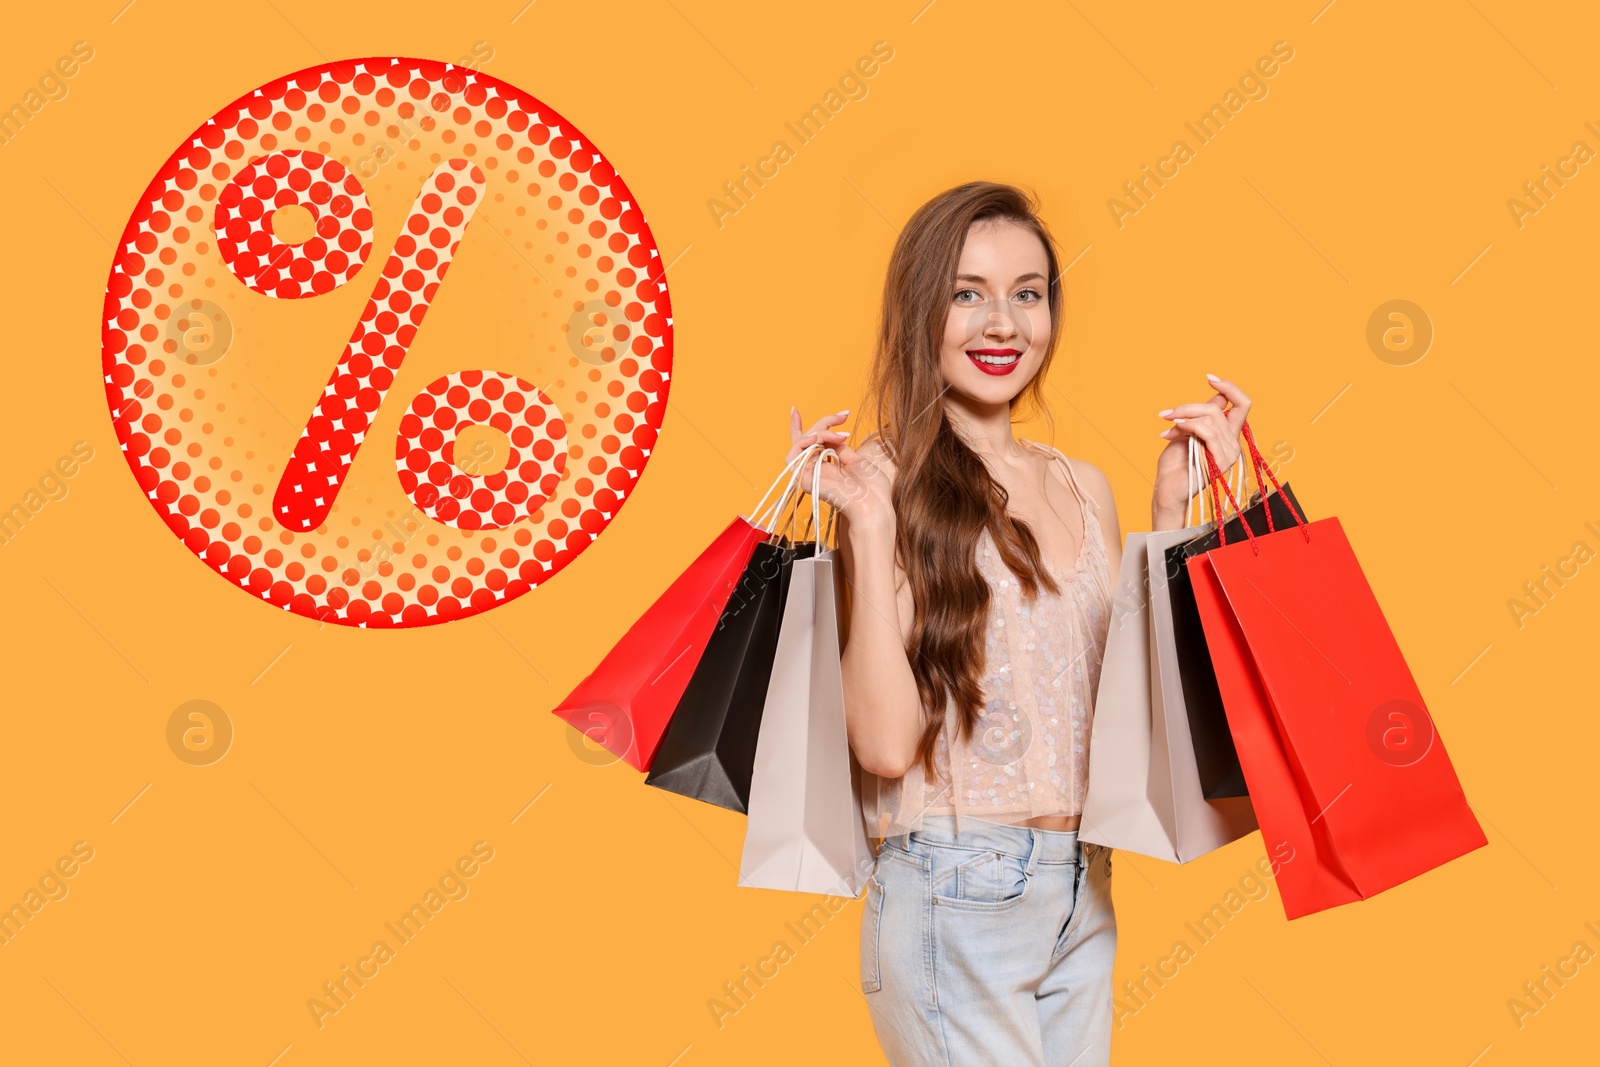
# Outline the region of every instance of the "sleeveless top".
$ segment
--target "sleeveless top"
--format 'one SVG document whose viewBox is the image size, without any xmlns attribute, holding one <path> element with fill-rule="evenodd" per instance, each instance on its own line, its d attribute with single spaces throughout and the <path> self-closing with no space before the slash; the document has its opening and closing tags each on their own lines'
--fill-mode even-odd
<svg viewBox="0 0 1600 1067">
<path fill-rule="evenodd" d="M 1054 596 L 1042 587 L 1034 601 L 1025 600 L 1016 577 L 1005 567 L 988 529 L 979 537 L 977 567 L 991 587 L 982 685 L 986 703 L 969 739 L 951 752 L 960 735 L 954 700 L 946 700 L 943 729 L 934 748 L 936 777 L 927 780 L 920 759 L 901 778 L 887 779 L 861 770 L 863 811 L 869 835 L 880 838 L 921 829 L 923 815 L 953 815 L 958 834 L 964 817 L 1000 824 L 1015 824 L 1037 816 L 1081 814 L 1086 786 L 1091 725 L 1113 594 L 1096 504 L 1079 488 L 1065 455 L 1052 447 L 1018 439 L 1057 458 L 1080 505 L 1084 530 L 1075 568 L 1062 574 L 1046 562 L 1062 591 Z"/>
</svg>

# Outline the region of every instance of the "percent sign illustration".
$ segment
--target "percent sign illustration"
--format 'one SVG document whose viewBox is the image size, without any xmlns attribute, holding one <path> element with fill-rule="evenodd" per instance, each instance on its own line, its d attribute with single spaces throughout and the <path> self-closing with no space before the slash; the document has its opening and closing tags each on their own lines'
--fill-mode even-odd
<svg viewBox="0 0 1600 1067">
<path fill-rule="evenodd" d="M 599 151 L 545 104 L 480 72 L 422 60 L 366 59 L 306 69 L 241 98 L 196 130 L 151 183 L 124 232 L 107 287 L 103 355 L 107 396 L 123 452 L 152 505 L 195 556 L 260 598 L 307 617 L 367 627 L 423 625 L 471 615 L 516 598 L 550 577 L 591 543 L 617 513 L 650 455 L 664 410 L 671 367 L 671 316 L 659 254 L 632 195 Z M 357 477 L 362 443 L 386 417 L 385 398 L 411 357 L 460 364 L 454 353 L 485 348 L 478 318 L 447 321 L 442 341 L 429 348 L 420 329 L 477 215 L 473 292 L 504 285 L 494 273 L 518 275 L 516 305 L 531 309 L 515 329 L 538 339 L 522 351 L 495 344 L 497 359 L 527 366 L 563 393 L 561 405 L 516 372 L 474 369 L 435 374 L 397 415 L 395 465 L 384 480 Z M 332 374 L 309 371 L 328 351 L 280 309 L 317 305 L 363 273 L 371 288 Z M 325 379 L 308 418 L 297 425 L 261 384 L 277 376 L 304 386 Z M 391 247 L 377 272 L 365 270 L 383 214 L 370 198 L 409 197 Z M 456 449 L 473 426 L 496 436 L 499 468 L 463 463 Z M 228 323 L 228 345 L 194 352 L 189 321 Z"/>
</svg>

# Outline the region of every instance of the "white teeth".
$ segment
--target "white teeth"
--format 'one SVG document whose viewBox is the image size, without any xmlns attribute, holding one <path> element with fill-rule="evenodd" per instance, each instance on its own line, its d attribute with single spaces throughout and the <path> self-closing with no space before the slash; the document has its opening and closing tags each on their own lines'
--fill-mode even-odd
<svg viewBox="0 0 1600 1067">
<path fill-rule="evenodd" d="M 1016 362 L 1020 359 L 1020 355 L 1004 356 L 997 356 L 977 354 L 971 354 L 971 358 L 983 363 L 1000 366 L 1010 365 Z"/>
</svg>

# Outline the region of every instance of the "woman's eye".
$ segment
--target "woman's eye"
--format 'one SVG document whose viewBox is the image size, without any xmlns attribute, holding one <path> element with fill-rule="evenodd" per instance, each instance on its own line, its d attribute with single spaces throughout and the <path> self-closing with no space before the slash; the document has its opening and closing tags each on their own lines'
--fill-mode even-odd
<svg viewBox="0 0 1600 1067">
<path fill-rule="evenodd" d="M 1025 289 L 1018 293 L 1018 298 L 1026 297 L 1031 298 L 1023 302 L 1036 302 L 1042 298 L 1038 291 L 1033 289 Z"/>
<path fill-rule="evenodd" d="M 969 289 L 964 289 L 957 292 L 955 299 L 959 302 L 971 303 L 973 301 L 962 299 L 965 297 L 978 297 L 979 295 L 975 290 Z"/>
</svg>

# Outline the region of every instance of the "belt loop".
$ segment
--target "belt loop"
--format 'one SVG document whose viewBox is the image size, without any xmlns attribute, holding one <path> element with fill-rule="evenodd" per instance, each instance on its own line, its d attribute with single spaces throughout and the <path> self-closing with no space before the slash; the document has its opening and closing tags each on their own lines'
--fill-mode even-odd
<svg viewBox="0 0 1600 1067">
<path fill-rule="evenodd" d="M 1026 866 L 1027 875 L 1031 877 L 1036 872 L 1037 858 L 1041 850 L 1044 838 L 1043 832 L 1036 828 L 1029 828 L 1030 844 L 1030 852 Z"/>
</svg>

